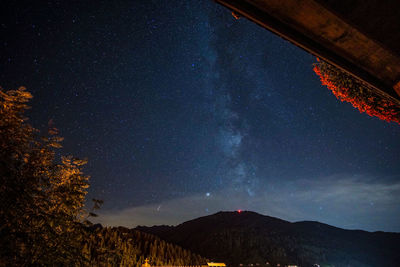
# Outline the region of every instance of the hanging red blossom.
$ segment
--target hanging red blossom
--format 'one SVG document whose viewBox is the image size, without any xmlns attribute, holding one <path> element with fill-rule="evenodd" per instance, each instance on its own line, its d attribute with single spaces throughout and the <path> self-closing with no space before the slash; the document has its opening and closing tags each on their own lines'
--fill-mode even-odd
<svg viewBox="0 0 400 267">
<path fill-rule="evenodd" d="M 366 85 L 352 76 L 329 64 L 318 59 L 318 62 L 314 66 L 313 71 L 320 77 L 322 84 L 327 86 L 339 100 L 348 102 L 350 103 L 361 112 L 364 112 L 371 116 L 377 117 L 388 122 L 392 121 L 400 124 L 400 106 L 389 98 L 377 93 Z"/>
</svg>

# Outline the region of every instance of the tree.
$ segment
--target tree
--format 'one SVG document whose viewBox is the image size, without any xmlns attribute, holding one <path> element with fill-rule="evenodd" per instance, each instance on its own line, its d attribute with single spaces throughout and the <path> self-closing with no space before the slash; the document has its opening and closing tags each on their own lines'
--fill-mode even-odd
<svg viewBox="0 0 400 267">
<path fill-rule="evenodd" d="M 17 90 L 3 91 L 0 87 L 0 232 L 0 266 L 55 265 L 71 265 L 84 262 L 83 241 L 86 233 L 82 223 L 87 223 L 87 214 L 83 208 L 88 186 L 88 177 L 83 175 L 82 168 L 86 161 L 76 159 L 71 156 L 62 157 L 61 163 L 56 163 L 55 154 L 55 149 L 60 148 L 63 138 L 59 137 L 57 129 L 50 127 L 48 137 L 39 137 L 39 131 L 27 123 L 24 113 L 28 108 L 27 103 L 33 96 L 22 87 Z"/>
<path fill-rule="evenodd" d="M 170 264 L 179 265 L 200 264 L 204 259 L 181 248 L 164 242 L 151 235 L 123 228 L 103 228 L 90 223 L 87 217 L 96 215 L 83 209 L 88 186 L 88 177 L 83 174 L 82 168 L 86 162 L 66 155 L 57 161 L 55 157 L 55 150 L 61 147 L 62 138 L 58 136 L 58 130 L 50 125 L 47 137 L 39 137 L 39 131 L 27 123 L 24 113 L 29 107 L 27 103 L 33 96 L 22 87 L 17 90 L 3 91 L 0 87 L 0 266 L 141 266 L 145 258 L 149 256 L 154 264 Z M 103 202 L 94 198 L 94 209 L 98 209 Z"/>
</svg>

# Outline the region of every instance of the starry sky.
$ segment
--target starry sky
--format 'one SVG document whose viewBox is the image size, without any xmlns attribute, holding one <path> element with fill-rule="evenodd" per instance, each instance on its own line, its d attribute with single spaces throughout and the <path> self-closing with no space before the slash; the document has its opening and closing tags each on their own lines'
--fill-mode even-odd
<svg viewBox="0 0 400 267">
<path fill-rule="evenodd" d="M 319 80 L 312 70 L 315 57 L 244 18 L 236 20 L 228 10 L 210 0 L 138 0 L 132 1 L 34 1 L 21 3 L 14 1 L 3 2 L 0 20 L 0 86 L 6 90 L 24 86 L 34 95 L 28 115 L 33 126 L 44 130 L 51 120 L 64 138 L 62 153 L 89 159 L 85 172 L 92 177 L 88 198 L 99 198 L 105 201 L 97 220 L 106 225 L 121 225 L 132 227 L 137 225 L 174 224 L 222 210 L 249 210 L 292 221 L 314 220 L 349 229 L 400 231 L 400 126 L 361 114 L 349 104 L 340 102 Z"/>
</svg>

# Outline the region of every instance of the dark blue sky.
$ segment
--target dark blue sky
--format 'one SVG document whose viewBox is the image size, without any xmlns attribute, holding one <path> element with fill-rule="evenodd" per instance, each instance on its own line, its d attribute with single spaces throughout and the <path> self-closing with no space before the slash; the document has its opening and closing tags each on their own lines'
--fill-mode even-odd
<svg viewBox="0 0 400 267">
<path fill-rule="evenodd" d="M 32 109 L 28 114 L 34 127 L 43 129 L 51 119 L 65 138 L 63 152 L 90 159 L 86 171 L 92 177 L 89 197 L 102 198 L 105 202 L 99 219 L 102 223 L 132 226 L 139 224 L 173 224 L 221 210 L 246 209 L 290 220 L 317 220 L 340 227 L 373 230 L 400 231 L 400 126 L 361 114 L 349 104 L 338 101 L 312 71 L 314 57 L 245 19 L 235 20 L 228 10 L 211 1 L 84 1 L 69 3 L 63 1 L 33 2 L 24 6 L 6 2 L 1 19 L 0 85 L 7 90 L 23 85 L 33 94 Z"/>
</svg>

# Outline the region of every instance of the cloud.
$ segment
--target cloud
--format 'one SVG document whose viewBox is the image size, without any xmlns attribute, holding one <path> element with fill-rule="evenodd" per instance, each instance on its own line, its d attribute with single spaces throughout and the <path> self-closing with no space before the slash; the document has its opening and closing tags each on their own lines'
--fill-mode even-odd
<svg viewBox="0 0 400 267">
<path fill-rule="evenodd" d="M 131 227 L 138 225 L 158 225 L 162 224 L 175 225 L 194 218 L 211 214 L 223 210 L 251 210 L 267 215 L 277 217 L 291 221 L 314 220 L 345 228 L 371 230 L 400 231 L 398 223 L 400 216 L 400 182 L 388 182 L 376 180 L 360 176 L 350 176 L 342 175 L 317 179 L 313 181 L 307 180 L 271 182 L 260 185 L 258 190 L 249 194 L 246 188 L 240 190 L 236 187 L 227 188 L 219 192 L 203 193 L 188 197 L 175 199 L 156 204 L 129 208 L 111 212 L 101 211 L 98 221 L 106 225 L 120 225 Z"/>
</svg>

